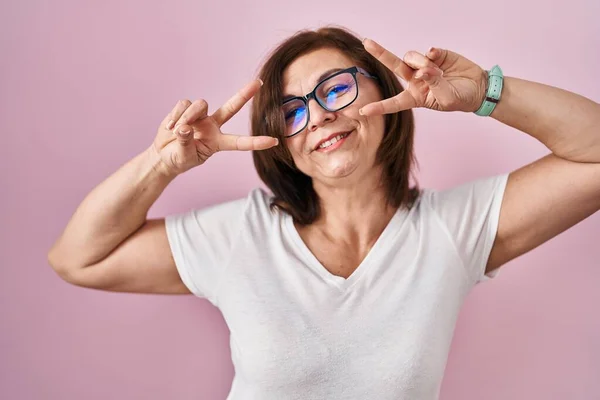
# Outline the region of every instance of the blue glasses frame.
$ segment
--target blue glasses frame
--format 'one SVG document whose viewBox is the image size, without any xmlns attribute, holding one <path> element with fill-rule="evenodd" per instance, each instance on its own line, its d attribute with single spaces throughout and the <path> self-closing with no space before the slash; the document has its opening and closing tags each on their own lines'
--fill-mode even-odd
<svg viewBox="0 0 600 400">
<path fill-rule="evenodd" d="M 313 98 L 324 110 L 333 112 L 341 110 L 351 105 L 357 98 L 359 94 L 359 88 L 356 75 L 359 73 L 364 76 L 371 79 L 378 80 L 376 76 L 370 74 L 362 68 L 355 66 L 339 71 L 318 82 L 314 89 L 309 93 L 303 96 L 297 96 L 290 98 L 283 102 L 282 106 L 292 101 L 299 100 L 303 102 L 306 109 L 307 116 L 306 117 L 306 122 L 304 126 L 296 132 L 290 135 L 284 136 L 286 138 L 290 138 L 300 133 L 307 127 L 310 120 L 310 111 L 307 103 Z M 349 103 L 341 107 L 335 109 L 331 109 L 321 102 L 319 98 L 315 95 L 318 89 L 325 82 L 334 77 L 346 73 L 350 73 L 354 79 L 356 87 L 356 95 Z"/>
</svg>

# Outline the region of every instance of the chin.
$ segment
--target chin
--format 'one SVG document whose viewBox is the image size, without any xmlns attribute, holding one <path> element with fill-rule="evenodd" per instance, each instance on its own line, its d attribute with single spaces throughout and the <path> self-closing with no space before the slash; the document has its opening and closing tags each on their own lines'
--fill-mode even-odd
<svg viewBox="0 0 600 400">
<path fill-rule="evenodd" d="M 334 160 L 330 160 L 327 166 L 323 166 L 321 169 L 321 175 L 327 178 L 341 178 L 346 177 L 350 175 L 357 169 L 358 165 L 355 160 L 347 158 L 346 159 Z"/>
</svg>

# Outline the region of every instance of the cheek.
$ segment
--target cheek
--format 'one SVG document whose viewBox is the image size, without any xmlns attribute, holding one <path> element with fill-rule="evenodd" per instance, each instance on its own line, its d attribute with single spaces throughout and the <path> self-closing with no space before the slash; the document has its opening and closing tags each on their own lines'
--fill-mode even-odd
<svg viewBox="0 0 600 400">
<path fill-rule="evenodd" d="M 361 108 L 369 104 L 376 102 L 383 100 L 382 99 L 379 93 L 374 90 L 372 90 L 361 94 L 356 103 L 356 107 L 353 107 L 352 112 L 351 118 L 355 119 L 362 125 L 370 130 L 376 129 L 377 131 L 381 130 L 383 133 L 385 119 L 384 115 L 365 117 L 359 114 L 358 111 Z"/>
<path fill-rule="evenodd" d="M 304 156 L 304 150 L 305 142 L 299 134 L 297 136 L 287 140 L 286 144 L 289 151 L 297 165 L 300 158 Z"/>
<path fill-rule="evenodd" d="M 370 103 L 377 102 L 383 100 L 382 93 L 378 87 L 372 85 L 368 85 L 368 87 L 364 87 L 362 91 L 359 88 L 359 96 L 357 102 L 362 106 L 366 105 Z"/>
<path fill-rule="evenodd" d="M 385 116 L 381 115 L 378 116 L 370 117 L 370 122 L 371 127 L 375 129 L 376 131 L 382 135 L 385 127 Z"/>
<path fill-rule="evenodd" d="M 374 116 L 366 118 L 362 121 L 362 126 L 366 134 L 365 140 L 369 143 L 369 147 L 373 146 L 378 147 L 382 140 L 384 135 L 385 125 L 385 116 Z"/>
</svg>

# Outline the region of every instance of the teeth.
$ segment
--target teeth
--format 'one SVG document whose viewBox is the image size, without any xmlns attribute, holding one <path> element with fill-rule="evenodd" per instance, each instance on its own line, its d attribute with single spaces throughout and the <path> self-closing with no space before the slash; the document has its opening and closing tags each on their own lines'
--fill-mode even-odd
<svg viewBox="0 0 600 400">
<path fill-rule="evenodd" d="M 328 147 L 334 144 L 338 141 L 348 136 L 348 133 L 344 133 L 346 134 L 341 134 L 321 144 L 318 148 L 321 149 Z"/>
</svg>

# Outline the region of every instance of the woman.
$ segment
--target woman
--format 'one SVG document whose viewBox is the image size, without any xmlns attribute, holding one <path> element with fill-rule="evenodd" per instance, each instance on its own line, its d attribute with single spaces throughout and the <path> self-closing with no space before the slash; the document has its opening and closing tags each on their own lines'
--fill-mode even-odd
<svg viewBox="0 0 600 400">
<path fill-rule="evenodd" d="M 430 48 L 424 55 L 412 50 L 400 59 L 369 39 L 362 42 L 344 29 L 326 28 L 313 32 L 300 32 L 280 45 L 262 68 L 259 79 L 249 84 L 210 116 L 206 101 L 180 101 L 161 124 L 153 144 L 93 190 L 82 203 L 49 254 L 49 262 L 61 277 L 72 284 L 104 290 L 155 293 L 191 293 L 209 300 L 220 309 L 231 331 L 231 350 L 236 373 L 229 399 L 432 399 L 437 398 L 456 320 L 463 300 L 471 288 L 508 261 L 532 249 L 594 213 L 600 206 L 600 105 L 576 94 L 525 80 L 501 76 L 498 67 L 488 72 L 464 57 L 448 50 Z M 412 107 L 484 114 L 537 138 L 553 153 L 516 171 L 478 180 L 445 191 L 421 190 L 408 184 L 414 162 Z M 175 176 L 201 164 L 217 151 L 252 150 L 259 175 L 274 194 L 255 189 L 247 198 L 160 219 L 145 219 L 149 208 Z M 252 138 L 222 134 L 220 128 L 252 98 Z M 395 75 L 408 82 L 404 90 Z"/>
</svg>

